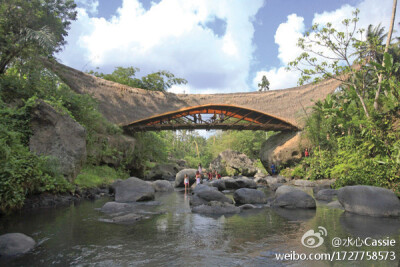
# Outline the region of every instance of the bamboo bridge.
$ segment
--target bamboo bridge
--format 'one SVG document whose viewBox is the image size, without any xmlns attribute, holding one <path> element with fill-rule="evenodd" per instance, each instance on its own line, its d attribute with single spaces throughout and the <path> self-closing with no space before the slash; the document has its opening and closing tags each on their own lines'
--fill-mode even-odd
<svg viewBox="0 0 400 267">
<path fill-rule="evenodd" d="M 315 84 L 309 84 L 287 89 L 257 92 L 215 94 L 176 94 L 172 93 L 146 90 L 131 87 L 102 79 L 64 65 L 55 61 L 43 60 L 44 65 L 53 72 L 76 93 L 92 95 L 99 102 L 99 110 L 110 122 L 120 125 L 128 135 L 138 131 L 172 130 L 187 129 L 191 130 L 198 129 L 246 130 L 285 131 L 297 131 L 302 129 L 308 109 L 314 105 L 315 101 L 324 99 L 327 95 L 332 93 L 342 82 L 332 79 Z"/>
</svg>

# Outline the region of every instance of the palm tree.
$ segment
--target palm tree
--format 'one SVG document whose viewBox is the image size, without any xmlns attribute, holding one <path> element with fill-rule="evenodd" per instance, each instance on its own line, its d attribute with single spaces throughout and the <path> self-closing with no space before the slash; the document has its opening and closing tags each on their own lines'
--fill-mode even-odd
<svg viewBox="0 0 400 267">
<path fill-rule="evenodd" d="M 392 33 L 393 33 L 393 29 L 395 18 L 397 4 L 397 0 L 393 0 L 392 14 L 391 19 L 387 40 L 385 48 L 384 53 L 387 53 L 390 45 Z M 378 101 L 381 90 L 381 83 L 383 77 L 381 73 L 378 78 L 378 89 L 376 92 L 375 98 L 374 101 L 374 109 L 377 110 L 379 109 L 379 103 Z M 382 63 L 383 68 L 385 65 L 384 60 Z"/>
<path fill-rule="evenodd" d="M 379 60 L 379 63 L 380 62 L 383 56 L 383 45 L 384 41 L 388 34 L 389 33 L 385 33 L 385 28 L 381 26 L 381 23 L 374 27 L 371 23 L 368 27 L 366 35 L 366 40 L 365 55 L 371 59 L 369 60 L 375 60 L 373 61 Z"/>
</svg>

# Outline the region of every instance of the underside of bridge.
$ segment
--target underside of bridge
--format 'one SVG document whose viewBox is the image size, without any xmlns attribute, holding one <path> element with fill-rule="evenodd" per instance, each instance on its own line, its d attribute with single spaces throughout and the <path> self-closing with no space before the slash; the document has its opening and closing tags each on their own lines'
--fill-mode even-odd
<svg viewBox="0 0 400 267">
<path fill-rule="evenodd" d="M 295 131 L 299 130 L 297 127 L 282 119 L 259 111 L 234 105 L 220 104 L 208 104 L 180 109 L 175 111 L 168 112 L 147 118 L 135 121 L 127 125 L 123 126 L 125 132 L 130 134 L 141 131 L 174 130 L 187 129 L 192 130 L 199 129 L 244 130 L 254 130 L 277 131 Z"/>
</svg>

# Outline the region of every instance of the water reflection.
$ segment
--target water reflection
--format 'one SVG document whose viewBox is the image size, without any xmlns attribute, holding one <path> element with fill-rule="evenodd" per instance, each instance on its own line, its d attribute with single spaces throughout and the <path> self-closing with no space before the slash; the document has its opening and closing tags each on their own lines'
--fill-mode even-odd
<svg viewBox="0 0 400 267">
<path fill-rule="evenodd" d="M 394 235 L 399 233 L 400 227 L 400 219 L 392 218 L 381 218 L 366 216 L 358 215 L 346 212 L 343 212 L 339 220 L 341 225 L 346 231 L 354 236 L 363 237 L 384 237 Z"/>
<path fill-rule="evenodd" d="M 288 220 L 289 221 L 306 221 L 310 220 L 316 216 L 316 210 L 314 209 L 288 209 L 276 207 L 272 210 L 280 216 Z"/>
<path fill-rule="evenodd" d="M 264 208 L 249 210 L 230 216 L 218 216 L 214 217 L 191 213 L 189 203 L 190 195 L 183 192 L 174 192 L 170 193 L 156 193 L 156 201 L 161 205 L 137 204 L 139 211 L 156 213 L 149 218 L 131 225 L 119 225 L 100 222 L 98 220 L 106 215 L 94 209 L 103 206 L 107 199 L 103 199 L 92 202 L 85 202 L 80 205 L 55 210 L 39 211 L 26 215 L 16 215 L 0 219 L 0 234 L 8 232 L 22 232 L 43 243 L 31 253 L 6 263 L 0 257 L 0 266 L 121 266 L 239 266 L 305 266 L 300 262 L 277 262 L 274 254 L 292 251 L 307 252 L 301 244 L 301 237 L 308 229 L 315 229 L 319 226 L 324 226 L 328 232 L 327 240 L 337 236 L 345 237 L 350 233 L 355 235 L 376 233 L 393 236 L 398 241 L 400 224 L 398 220 L 379 220 L 375 218 L 355 217 L 340 210 L 319 207 L 315 210 L 296 210 Z M 318 252 L 329 252 L 333 249 L 328 242 L 319 248 Z M 335 263 L 324 264 L 330 266 L 339 266 Z M 395 249 L 400 257 L 399 246 Z M 312 262 L 307 262 L 306 266 L 312 266 Z M 357 263 L 353 266 L 366 266 Z M 319 262 L 316 266 L 320 266 L 324 263 Z"/>
</svg>

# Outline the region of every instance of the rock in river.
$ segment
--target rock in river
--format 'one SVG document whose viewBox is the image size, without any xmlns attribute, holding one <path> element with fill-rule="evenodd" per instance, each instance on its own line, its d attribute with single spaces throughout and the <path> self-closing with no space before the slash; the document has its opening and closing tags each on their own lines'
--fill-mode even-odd
<svg viewBox="0 0 400 267">
<path fill-rule="evenodd" d="M 193 195 L 190 199 L 190 205 L 192 206 L 196 206 L 204 204 L 207 204 L 208 202 L 215 201 L 223 203 L 226 203 L 233 204 L 233 200 L 227 197 L 222 193 L 216 190 L 203 190 Z"/>
<path fill-rule="evenodd" d="M 338 191 L 334 189 L 321 189 L 323 190 L 319 190 L 315 195 L 315 199 L 320 200 L 326 201 L 330 201 L 332 200 L 334 196 L 336 196 Z"/>
<path fill-rule="evenodd" d="M 174 190 L 173 187 L 169 181 L 163 180 L 155 180 L 157 181 L 152 182 L 152 184 L 156 192 L 169 192 Z"/>
<path fill-rule="evenodd" d="M 196 213 L 209 214 L 223 214 L 238 213 L 240 212 L 240 208 L 228 203 L 224 203 L 216 201 L 210 201 L 209 203 L 200 205 L 193 207 L 192 208 L 192 212 Z"/>
<path fill-rule="evenodd" d="M 263 204 L 267 203 L 267 198 L 266 196 L 263 192 L 256 189 L 242 188 L 235 191 L 233 196 L 236 203 L 239 204 Z"/>
<path fill-rule="evenodd" d="M 298 189 L 299 190 L 295 190 L 284 193 L 277 196 L 273 202 L 273 206 L 276 206 L 284 208 L 311 208 L 315 209 L 316 205 L 315 201 L 311 196 L 304 192 Z M 277 191 L 281 188 L 284 186 L 280 186 Z"/>
<path fill-rule="evenodd" d="M 115 189 L 115 201 L 124 203 L 125 202 L 131 202 L 140 201 L 153 200 L 155 195 L 155 191 L 152 185 L 136 177 L 132 177 L 122 181 L 118 181 L 117 183 L 113 185 Z"/>
<path fill-rule="evenodd" d="M 301 190 L 295 187 L 286 185 L 283 185 L 281 186 L 276 189 L 275 198 L 276 198 L 286 193 L 294 191 Z"/>
<path fill-rule="evenodd" d="M 200 184 L 196 185 L 196 186 L 193 191 L 194 194 L 197 194 L 202 191 L 217 191 L 219 190 L 215 187 L 201 184 Z"/>
<path fill-rule="evenodd" d="M 122 213 L 126 213 L 131 211 L 134 210 L 134 206 L 131 206 L 133 205 L 128 203 L 110 202 L 106 202 L 100 210 L 101 212 L 109 214 Z"/>
<path fill-rule="evenodd" d="M 136 214 L 134 213 L 129 213 L 131 214 L 127 214 L 115 217 L 110 220 L 111 223 L 122 224 L 132 224 L 145 218 L 143 215 Z M 108 222 L 107 220 L 106 222 Z"/>
<path fill-rule="evenodd" d="M 175 187 L 184 187 L 184 175 L 187 174 L 189 178 L 189 182 L 190 186 L 195 182 L 196 169 L 184 169 L 180 171 L 176 174 L 175 183 Z"/>
<path fill-rule="evenodd" d="M 347 186 L 340 189 L 338 193 L 338 198 L 339 202 L 344 206 L 345 211 L 361 215 L 367 215 L 377 217 L 400 217 L 400 200 L 391 190 L 383 188 L 371 186 L 366 186 L 358 185 L 356 186 Z"/>
<path fill-rule="evenodd" d="M 20 233 L 8 233 L 0 236 L 0 257 L 8 257 L 26 253 L 33 249 L 36 243 L 32 238 L 24 234 Z"/>
<path fill-rule="evenodd" d="M 220 179 L 218 180 L 214 180 L 209 183 L 212 186 L 216 188 L 220 191 L 222 191 L 226 190 L 225 180 Z"/>
</svg>

